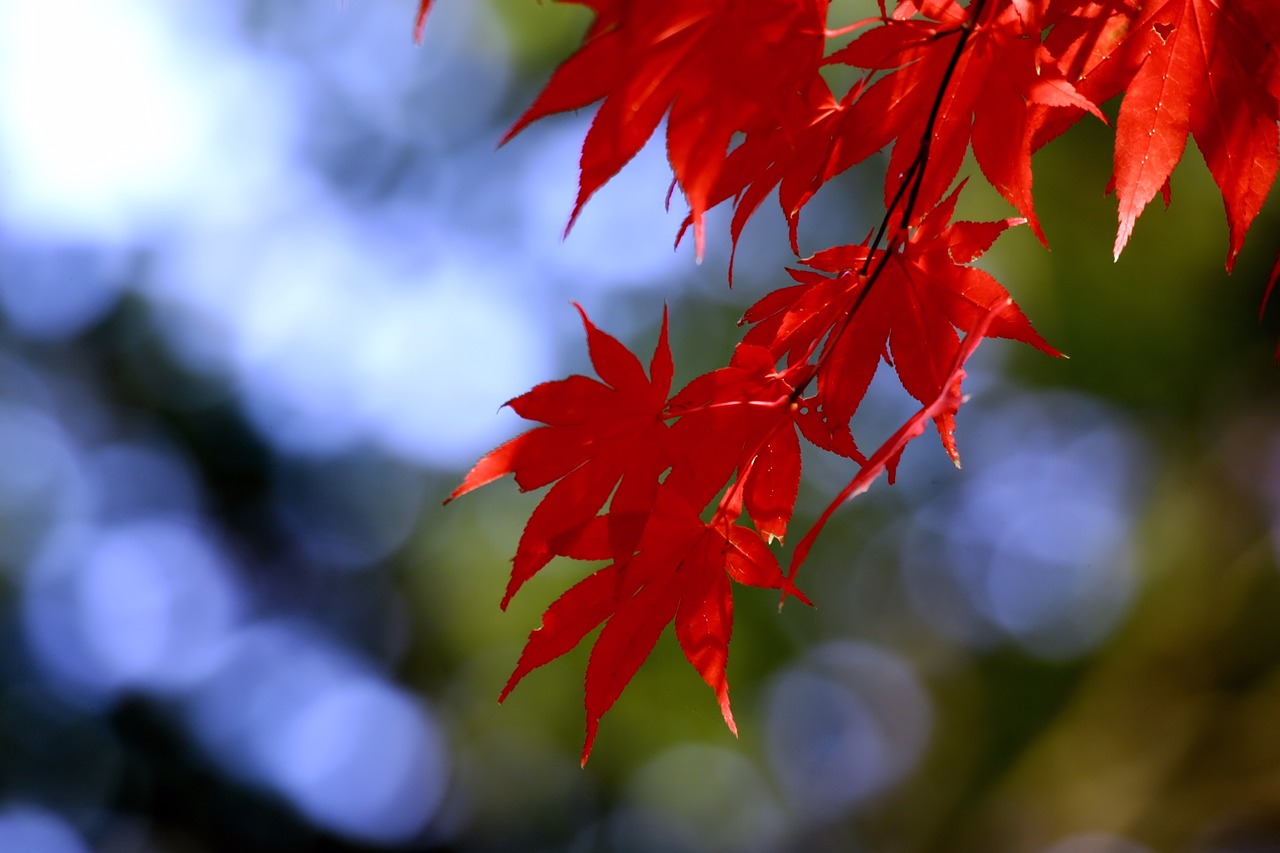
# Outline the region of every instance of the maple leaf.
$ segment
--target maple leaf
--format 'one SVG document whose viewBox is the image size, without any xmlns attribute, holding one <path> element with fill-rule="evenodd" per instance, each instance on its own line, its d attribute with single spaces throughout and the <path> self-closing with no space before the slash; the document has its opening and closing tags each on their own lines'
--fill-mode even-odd
<svg viewBox="0 0 1280 853">
<path fill-rule="evenodd" d="M 587 200 L 640 150 L 666 116 L 667 150 L 674 174 L 690 205 L 699 258 L 705 241 L 703 219 L 732 136 L 771 122 L 817 75 L 824 43 L 824 24 L 829 0 L 656 0 L 643 4 L 611 0 L 577 0 L 593 10 L 597 16 L 580 49 L 559 66 L 542 92 L 506 135 L 504 143 L 536 119 L 603 101 L 582 146 L 579 192 L 570 219 L 570 228 Z"/>
<path fill-rule="evenodd" d="M 663 414 L 673 375 L 666 311 L 647 377 L 639 360 L 613 337 L 596 328 L 576 303 L 586 332 L 591 360 L 602 382 L 580 375 L 542 384 L 507 403 L 520 416 L 546 424 L 514 438 L 482 457 L 447 499 L 446 503 L 512 472 L 522 492 L 555 483 L 534 510 L 517 547 L 511 579 L 501 604 L 505 608 L 520 586 L 556 556 L 569 554 L 612 494 L 607 532 L 610 543 L 619 555 L 633 551 L 656 498 L 658 477 L 670 464 Z"/>
<path fill-rule="evenodd" d="M 1112 184 L 1119 200 L 1119 226 L 1113 252 L 1117 258 L 1129 239 L 1137 218 L 1154 195 L 1167 187 L 1169 177 L 1182 156 L 1189 133 L 1193 136 L 1223 197 L 1230 233 L 1226 267 L 1231 270 L 1248 230 L 1273 185 L 1280 162 L 1280 104 L 1275 83 L 1280 49 L 1255 10 L 1262 8 L 1242 0 L 1161 0 L 1145 3 L 1121 49 L 1112 57 L 1111 81 L 1124 81 L 1125 92 L 1116 127 L 1115 162 Z"/>
<path fill-rule="evenodd" d="M 882 357 L 890 359 L 905 389 L 922 404 L 937 398 L 950 374 L 961 345 L 957 330 L 969 332 L 997 305 L 1003 306 L 989 322 L 989 335 L 1023 341 L 1050 355 L 1060 355 L 1033 328 L 999 283 L 985 271 L 967 265 L 984 253 L 1003 231 L 1024 221 L 1017 218 L 994 222 L 950 222 L 962 183 L 914 229 L 899 251 L 871 250 L 866 244 L 827 249 L 805 260 L 806 265 L 831 276 L 800 272 L 801 284 L 763 298 L 743 318 L 759 324 L 744 340 L 768 347 L 776 356 L 803 360 L 823 341 L 817 373 L 819 407 L 831 435 L 843 432 L 860 404 Z M 937 424 L 948 454 L 958 458 L 945 414 Z M 865 273 L 879 268 L 874 285 Z"/>
<path fill-rule="evenodd" d="M 938 202 L 956 175 L 970 141 L 985 178 L 1029 220 L 1039 240 L 1046 242 L 1031 201 L 1031 153 L 1046 141 L 1041 127 L 1053 120 L 1056 134 L 1088 112 L 1106 121 L 1092 100 L 1077 91 L 1039 40 L 1037 7 L 1005 0 L 972 31 L 961 55 L 956 54 L 955 36 L 971 26 L 970 11 L 949 2 L 901 3 L 893 15 L 823 62 L 867 69 L 868 75 L 837 100 L 821 77 L 813 82 L 804 98 L 790 101 L 776 128 L 750 134 L 727 158 L 710 198 L 711 206 L 734 198 L 731 234 L 735 247 L 745 223 L 775 186 L 789 227 L 793 251 L 798 251 L 797 228 L 800 211 L 826 182 L 897 140 L 884 193 L 889 202 L 910 177 L 912 159 L 921 158 L 917 168 L 930 167 L 917 204 L 924 210 Z M 920 151 L 920 142 L 932 114 L 935 125 L 928 152 Z M 871 74 L 897 68 L 871 86 Z M 933 19 L 910 20 L 918 10 Z"/>
<path fill-rule="evenodd" d="M 806 364 L 834 327 L 853 311 L 858 298 L 853 271 L 844 271 L 834 278 L 811 271 L 789 269 L 788 274 L 801 283 L 769 293 L 746 311 L 741 322 L 753 325 L 744 338 L 744 344 L 766 349 L 774 360 L 785 358 L 792 369 Z M 883 349 L 883 339 L 860 335 L 849 343 L 854 348 L 871 347 L 866 362 L 871 368 L 863 384 L 855 380 L 845 383 L 841 395 L 832 395 L 832 405 L 824 405 L 821 394 L 798 400 L 795 420 L 805 437 L 818 447 L 862 463 L 866 461 L 853 438 L 848 422 L 861 400 Z"/>
<path fill-rule="evenodd" d="M 1041 242 L 1048 245 L 1033 208 L 1031 160 L 1032 143 L 1043 114 L 1035 106 L 1073 106 L 1103 118 L 1102 113 L 1063 76 L 1041 43 L 1040 8 L 1027 0 L 993 0 L 966 8 L 951 0 L 931 0 L 918 5 L 924 19 L 886 20 L 825 60 L 873 71 L 895 69 L 871 86 L 855 103 L 857 132 L 865 136 L 861 144 L 878 150 L 895 140 L 884 193 L 891 208 L 904 183 L 913 178 L 913 161 L 925 172 L 918 188 L 920 209 L 932 208 L 952 185 L 970 142 L 979 167 L 990 184 L 1023 215 Z M 920 143 L 932 121 L 927 151 L 922 152 Z"/>
<path fill-rule="evenodd" d="M 788 222 L 793 250 L 797 251 L 797 229 L 799 212 L 825 182 L 874 153 L 874 149 L 846 146 L 844 141 L 856 139 L 856 135 L 844 133 L 843 124 L 848 114 L 846 107 L 857 95 L 853 89 L 838 103 L 825 80 L 815 74 L 807 88 L 785 102 L 785 111 L 776 115 L 773 126 L 760 126 L 745 134 L 742 141 L 725 158 L 707 198 L 708 209 L 732 199 L 734 208 L 730 229 L 733 252 L 730 257 L 729 278 L 732 283 L 734 258 L 739 239 L 746 223 L 775 187 L 780 187 L 779 201 Z M 693 222 L 691 215 L 683 223 L 676 240 L 677 245 Z"/>
<path fill-rule="evenodd" d="M 780 372 L 775 368 L 776 359 L 767 349 L 744 343 L 737 347 L 729 365 L 696 378 L 670 400 L 668 412 L 681 418 L 672 428 L 673 468 L 667 482 L 693 503 L 704 505 L 712 501 L 728 479 L 733 484 L 721 499 L 721 510 L 742 505 L 758 531 L 767 541 L 784 538 L 797 496 L 801 472 L 801 451 L 796 428 L 801 408 L 797 400 L 798 392 L 813 375 L 813 366 L 802 363 Z"/>
<path fill-rule="evenodd" d="M 674 622 L 681 651 L 715 693 L 727 726 L 737 735 L 729 699 L 727 664 L 733 617 L 731 580 L 749 586 L 783 590 L 787 594 L 808 601 L 783 574 L 776 558 L 755 532 L 730 521 L 731 507 L 723 507 L 708 524 L 674 488 L 664 485 L 636 553 L 625 562 L 615 562 L 579 581 L 548 607 L 539 626 L 531 634 L 514 671 L 499 697 L 502 702 L 528 673 L 570 651 L 603 622 L 604 626 L 592 647 L 585 680 L 586 733 L 581 762 L 588 760 L 600 722 L 647 658 L 667 625 Z"/>
<path fill-rule="evenodd" d="M 868 490 L 877 478 L 887 470 L 891 475 L 908 443 L 923 434 L 926 422 L 932 420 L 936 423 L 940 420 L 953 423 L 955 415 L 965 399 L 962 393 L 962 383 L 965 376 L 964 366 L 982 340 L 987 337 L 993 324 L 1002 319 L 1013 306 L 1012 299 L 1006 299 L 991 305 L 988 311 L 971 328 L 956 353 L 938 395 L 927 403 L 887 439 L 861 468 L 859 472 L 828 506 L 794 550 L 787 574 L 787 581 L 792 582 L 808 555 L 815 540 L 836 510 L 845 503 Z"/>
<path fill-rule="evenodd" d="M 1134 70 L 1112 60 L 1132 28 L 1132 20 L 1139 10 L 1132 0 L 1057 0 L 1050 4 L 1044 23 L 1050 28 L 1044 39 L 1044 46 L 1059 70 L 1091 102 L 1100 104 L 1119 94 L 1132 76 Z M 1035 129 L 1031 150 L 1038 150 L 1078 121 L 1085 114 L 1084 110 L 1068 107 L 1054 109 L 1042 108 Z"/>
</svg>

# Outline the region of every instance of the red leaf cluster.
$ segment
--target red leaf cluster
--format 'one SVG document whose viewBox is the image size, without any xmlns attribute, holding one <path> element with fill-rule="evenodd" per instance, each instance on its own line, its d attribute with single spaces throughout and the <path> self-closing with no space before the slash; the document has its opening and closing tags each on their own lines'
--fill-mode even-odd
<svg viewBox="0 0 1280 853">
<path fill-rule="evenodd" d="M 613 0 L 576 0 L 594 11 L 596 18 L 578 52 L 561 65 L 533 104 L 508 132 L 507 140 L 536 119 L 601 102 L 582 148 L 579 192 L 570 220 L 570 226 L 587 200 L 641 150 L 665 116 L 667 149 L 674 174 L 689 203 L 700 257 L 704 241 L 703 217 L 710 205 L 719 166 L 734 135 L 776 125 L 783 112 L 821 65 L 828 0 L 649 0 L 643 4 Z"/>
<path fill-rule="evenodd" d="M 1026 223 L 1047 246 L 1032 200 L 1033 152 L 1088 114 L 1107 121 L 1098 106 L 1119 95 L 1112 187 L 1119 201 L 1118 256 L 1142 211 L 1158 191 L 1169 201 L 1169 178 L 1192 136 L 1222 194 L 1230 230 L 1227 265 L 1231 266 L 1276 177 L 1280 148 L 1280 7 L 1266 0 L 902 0 L 849 30 L 858 34 L 844 47 L 829 49 L 826 0 L 558 0 L 585 6 L 595 15 L 579 49 L 563 63 L 506 138 L 546 115 L 600 104 L 583 144 L 578 195 L 569 219 L 638 152 L 665 119 L 668 156 L 702 255 L 706 211 L 726 201 L 733 206 L 732 239 L 775 188 L 795 246 L 801 210 L 829 180 L 889 148 L 884 217 L 866 241 L 819 250 L 788 272 L 793 282 L 761 298 L 742 318 L 749 327 L 727 366 L 696 378 L 674 395 L 666 315 L 647 373 L 637 357 L 582 316 L 597 380 L 579 375 L 541 385 L 509 402 L 519 415 L 542 424 L 483 457 L 449 499 L 511 473 L 523 491 L 549 486 L 519 542 L 504 606 L 521 585 L 556 557 L 604 562 L 547 608 L 501 697 L 532 670 L 562 655 L 599 627 L 586 676 L 587 758 L 599 723 L 670 623 L 691 665 L 711 687 L 732 730 L 726 671 L 732 622 L 732 582 L 802 598 L 791 581 L 819 531 L 837 507 L 894 468 L 906 444 L 934 423 L 947 453 L 959 463 L 953 432 L 966 360 L 985 336 L 1012 338 L 1056 356 L 993 277 L 972 265 L 1008 227 Z M 851 459 L 860 469 L 798 545 L 784 574 L 771 546 L 787 534 L 801 482 L 801 441 Z M 922 408 L 867 457 L 859 449 L 851 422 L 883 361 Z M 981 175 L 1020 215 L 995 222 L 954 221 L 961 165 L 971 150 Z M 836 65 L 853 71 L 854 83 L 841 94 L 822 72 Z M 418 33 L 432 3 L 420 0 Z"/>
</svg>

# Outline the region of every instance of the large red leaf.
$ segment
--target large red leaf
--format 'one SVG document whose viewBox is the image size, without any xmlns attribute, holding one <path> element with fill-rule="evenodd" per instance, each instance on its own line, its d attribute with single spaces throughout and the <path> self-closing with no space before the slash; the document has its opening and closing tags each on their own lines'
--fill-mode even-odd
<svg viewBox="0 0 1280 853">
<path fill-rule="evenodd" d="M 1193 135 L 1222 194 L 1230 232 L 1227 268 L 1233 265 L 1247 231 L 1269 193 L 1280 164 L 1280 112 L 1274 82 L 1279 48 L 1246 0 L 1154 0 L 1145 4 L 1124 44 L 1123 59 L 1134 70 L 1126 88 L 1117 123 L 1113 183 L 1119 202 L 1119 226 L 1114 250 L 1117 258 L 1131 235 L 1134 223 L 1148 202 L 1165 187 L 1184 150 L 1188 134 Z"/>
</svg>

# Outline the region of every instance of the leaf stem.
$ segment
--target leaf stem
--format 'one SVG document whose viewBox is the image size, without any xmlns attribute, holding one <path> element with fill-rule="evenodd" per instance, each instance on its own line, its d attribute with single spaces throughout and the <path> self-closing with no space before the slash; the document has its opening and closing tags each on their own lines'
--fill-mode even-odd
<svg viewBox="0 0 1280 853">
<path fill-rule="evenodd" d="M 834 349 L 837 342 L 852 324 L 854 317 L 883 272 L 890 258 L 909 234 L 930 154 L 934 133 L 949 86 L 970 38 L 984 10 L 987 0 L 974 0 L 969 9 L 969 18 L 957 28 L 937 35 L 942 37 L 954 34 L 960 35 L 940 81 L 938 91 L 927 118 L 916 155 L 904 173 L 902 179 L 868 248 L 867 254 L 858 272 L 864 283 L 847 313 L 828 340 L 816 363 L 819 367 Z M 889 235 L 889 226 L 901 204 L 901 216 L 898 228 Z M 885 241 L 884 249 L 877 248 Z"/>
</svg>

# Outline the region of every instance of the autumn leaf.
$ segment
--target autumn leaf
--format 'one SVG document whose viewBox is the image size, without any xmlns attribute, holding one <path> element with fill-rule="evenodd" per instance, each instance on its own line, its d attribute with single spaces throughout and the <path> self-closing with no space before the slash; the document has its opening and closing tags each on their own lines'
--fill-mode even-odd
<svg viewBox="0 0 1280 853">
<path fill-rule="evenodd" d="M 861 402 L 882 358 L 891 360 L 904 388 L 922 404 L 938 398 L 952 369 L 961 344 L 957 331 L 970 332 L 980 322 L 989 322 L 988 335 L 1023 341 L 1050 355 L 1060 355 L 1034 329 L 991 274 L 971 266 L 1006 228 L 1023 222 L 1019 219 L 980 223 L 950 221 L 960 191 L 960 186 L 914 229 L 900 251 L 889 253 L 862 244 L 830 248 L 804 260 L 809 267 L 828 275 L 800 272 L 801 285 L 764 298 L 746 316 L 758 323 L 745 340 L 769 347 L 776 357 L 805 358 L 823 341 L 817 373 L 818 401 L 831 434 L 844 430 Z M 945 414 L 937 425 L 947 451 L 953 458 L 957 456 Z M 873 284 L 865 271 L 882 266 Z M 990 320 L 983 320 L 996 304 L 1004 306 Z"/>
<path fill-rule="evenodd" d="M 677 639 L 686 658 L 714 692 L 727 726 L 736 734 L 728 693 L 727 666 L 733 618 L 732 581 L 749 586 L 776 589 L 809 603 L 783 575 L 775 556 L 753 531 L 732 522 L 726 512 L 717 513 L 711 522 L 703 522 L 694 507 L 682 499 L 674 488 L 664 486 L 636 554 L 624 563 L 615 562 L 575 584 L 546 610 L 540 627 L 531 633 L 522 655 L 499 700 L 503 701 L 527 674 L 573 649 L 598 626 L 604 625 L 592 648 L 585 680 L 586 733 L 581 762 L 588 760 L 600 722 L 653 649 L 666 626 L 674 622 Z"/>
<path fill-rule="evenodd" d="M 1040 5 L 1028 1 L 977 2 L 966 8 L 954 2 L 921 3 L 922 19 L 886 20 L 825 60 L 830 64 L 843 64 L 875 72 L 890 71 L 859 97 L 853 108 L 858 118 L 846 126 L 861 137 L 860 145 L 875 150 L 894 142 L 884 193 L 889 206 L 911 175 L 930 116 L 934 121 L 917 202 L 922 210 L 934 207 L 951 186 L 970 145 L 984 177 L 1027 221 L 1038 238 L 1047 245 L 1033 206 L 1031 155 L 1037 128 L 1045 113 L 1035 107 L 1072 107 L 1092 113 L 1105 121 L 1097 107 L 1065 78 L 1043 45 Z"/>
<path fill-rule="evenodd" d="M 816 78 L 824 44 L 824 24 L 829 0 L 652 0 L 642 5 L 616 0 L 579 0 L 597 16 L 580 49 L 557 69 L 545 88 L 507 134 L 505 142 L 539 118 L 602 101 L 582 146 L 579 192 L 570 219 L 570 228 L 588 199 L 633 158 L 666 117 L 667 152 L 676 178 L 689 203 L 699 258 L 704 247 L 704 221 L 727 149 L 735 133 L 748 133 L 790 109 L 791 102 Z"/>
<path fill-rule="evenodd" d="M 523 492 L 555 483 L 533 511 L 516 550 L 511 580 L 502 602 L 504 609 L 520 586 L 556 556 L 569 554 L 611 495 L 608 536 L 617 553 L 627 554 L 636 545 L 655 500 L 659 474 L 670 465 L 663 414 L 673 375 L 666 313 L 647 377 L 639 360 L 613 337 L 594 327 L 581 307 L 577 306 L 586 330 L 591 361 L 601 381 L 578 375 L 541 385 L 507 403 L 519 416 L 546 424 L 510 440 L 482 458 L 447 499 L 446 503 L 511 472 Z"/>
<path fill-rule="evenodd" d="M 1120 94 L 1135 70 L 1119 60 L 1122 45 L 1132 28 L 1132 22 L 1139 9 L 1134 0 L 1052 0 L 1044 21 L 1048 31 L 1044 38 L 1044 48 L 1065 79 L 1071 81 L 1078 91 L 1094 103 L 1101 104 Z M 1070 107 L 1060 108 L 1042 107 L 1033 123 L 1035 127 L 1031 150 L 1036 151 L 1068 129 L 1084 116 L 1085 110 Z"/>
<path fill-rule="evenodd" d="M 696 378 L 670 400 L 669 414 L 681 417 L 672 428 L 673 468 L 667 482 L 693 504 L 706 505 L 716 498 L 727 480 L 732 484 L 720 501 L 720 508 L 735 518 L 743 507 L 765 540 L 783 539 L 796 501 L 801 471 L 800 445 L 796 431 L 799 412 L 798 392 L 814 374 L 811 365 L 800 365 L 780 371 L 775 366 L 776 358 L 766 349 L 745 343 L 739 345 L 729 365 Z"/>
<path fill-rule="evenodd" d="M 1117 258 L 1130 237 L 1135 222 L 1148 202 L 1164 187 L 1183 153 L 1189 133 L 1193 136 L 1223 197 L 1230 233 L 1227 266 L 1230 270 L 1243 244 L 1244 237 L 1270 191 L 1280 164 L 1280 104 L 1274 83 L 1279 48 L 1252 10 L 1257 6 L 1240 0 L 1161 0 L 1145 3 L 1115 62 L 1134 71 L 1126 83 L 1116 128 L 1115 165 L 1112 181 L 1119 203 L 1119 227 L 1113 252 Z"/>
<path fill-rule="evenodd" d="M 992 324 L 1014 306 L 1011 299 L 993 304 L 967 334 L 962 344 L 958 349 L 939 393 L 889 437 L 861 468 L 859 472 L 827 507 L 795 549 L 787 574 L 788 581 L 793 581 L 799 569 L 807 558 L 814 542 L 836 510 L 845 503 L 866 492 L 878 477 L 887 470 L 892 472 L 908 443 L 923 434 L 927 421 L 954 423 L 954 417 L 965 399 L 962 393 L 962 383 L 965 376 L 964 366 L 982 340 L 988 335 Z"/>
<path fill-rule="evenodd" d="M 800 211 L 826 182 L 895 142 L 885 193 L 887 202 L 899 193 L 921 151 L 925 125 L 936 109 L 934 132 L 923 155 L 928 165 L 917 205 L 926 210 L 936 204 L 950 186 L 970 144 L 984 176 L 1029 221 L 1039 240 L 1046 242 L 1032 204 L 1031 154 L 1044 143 L 1046 124 L 1057 134 L 1088 112 L 1105 121 L 1094 102 L 1077 90 L 1061 69 L 1059 60 L 1039 41 L 1040 13 L 1028 3 L 988 2 L 988 13 L 976 27 L 971 20 L 972 11 L 953 3 L 900 4 L 895 13 L 825 60 L 825 64 L 843 64 L 866 70 L 866 76 L 838 99 L 820 77 L 813 81 L 802 99 L 789 101 L 789 113 L 779 114 L 777 127 L 750 133 L 726 160 L 710 198 L 711 206 L 733 198 L 735 209 L 730 232 L 735 247 L 747 220 L 775 186 L 790 230 L 792 249 L 798 252 L 797 229 Z M 959 34 L 974 26 L 959 55 Z M 1066 9 L 1047 13 L 1063 18 Z M 912 19 L 918 10 L 927 17 Z"/>
</svg>

